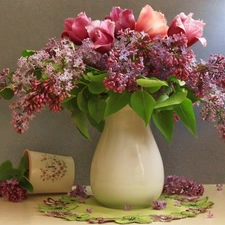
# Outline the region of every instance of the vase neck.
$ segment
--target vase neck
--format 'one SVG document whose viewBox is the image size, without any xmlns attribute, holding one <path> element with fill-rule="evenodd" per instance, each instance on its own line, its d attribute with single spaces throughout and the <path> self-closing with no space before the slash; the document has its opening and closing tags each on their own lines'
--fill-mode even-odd
<svg viewBox="0 0 225 225">
<path fill-rule="evenodd" d="M 141 127 L 145 126 L 145 124 L 144 122 L 129 105 L 127 105 L 119 111 L 107 117 L 105 123 L 106 121 L 106 126 L 110 124 L 110 126 L 115 126 L 122 125 L 126 124 L 126 126 L 136 126 L 137 128 L 138 129 L 141 125 Z"/>
</svg>

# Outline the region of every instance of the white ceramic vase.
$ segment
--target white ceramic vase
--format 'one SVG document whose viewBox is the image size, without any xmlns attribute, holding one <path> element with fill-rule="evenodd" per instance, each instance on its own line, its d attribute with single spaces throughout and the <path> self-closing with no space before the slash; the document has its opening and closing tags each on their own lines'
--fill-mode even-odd
<svg viewBox="0 0 225 225">
<path fill-rule="evenodd" d="M 156 200 L 160 195 L 162 191 L 164 182 L 164 171 L 162 159 L 157 145 L 151 131 L 150 127 L 145 125 L 142 119 L 128 106 L 127 106 L 118 112 L 108 117 L 105 122 L 105 126 L 92 160 L 90 177 L 92 192 L 98 202 L 107 207 L 114 208 L 123 208 L 126 204 L 133 208 L 144 208 L 150 206 L 153 200 Z"/>
</svg>

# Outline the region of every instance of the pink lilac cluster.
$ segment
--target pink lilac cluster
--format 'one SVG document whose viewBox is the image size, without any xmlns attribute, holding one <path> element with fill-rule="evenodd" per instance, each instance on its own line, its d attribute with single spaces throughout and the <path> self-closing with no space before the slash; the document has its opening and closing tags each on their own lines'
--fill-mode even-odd
<svg viewBox="0 0 225 225">
<path fill-rule="evenodd" d="M 11 180 L 1 181 L 0 182 L 0 196 L 1 196 L 9 200 L 10 201 L 14 202 L 18 202 L 22 201 L 22 200 L 27 198 L 27 191 L 20 186 L 18 181 L 13 179 L 9 179 Z"/>
<path fill-rule="evenodd" d="M 9 75 L 9 69 L 8 68 L 6 69 L 2 69 L 1 73 L 0 74 L 0 90 L 4 89 L 7 85 L 8 82 L 7 77 L 8 73 Z M 1 99 L 1 95 L 0 97 Z"/>
<path fill-rule="evenodd" d="M 69 92 L 76 86 L 79 79 L 85 68 L 83 61 L 82 53 L 75 51 L 71 42 L 66 39 L 59 40 L 51 39 L 49 43 L 47 43 L 44 49 L 36 52 L 28 58 L 22 57 L 18 60 L 18 67 L 12 76 L 12 88 L 15 94 L 18 98 L 10 106 L 13 112 L 13 117 L 12 122 L 16 131 L 21 134 L 28 129 L 29 122 L 33 119 L 34 113 L 38 113 L 42 111 L 47 104 L 52 112 L 57 112 L 62 110 L 61 101 L 70 96 Z"/>
<path fill-rule="evenodd" d="M 163 190 L 163 193 L 171 195 L 172 194 L 184 195 L 193 196 L 202 196 L 204 192 L 204 188 L 202 184 L 197 184 L 195 180 L 186 178 L 184 176 L 170 175 L 166 177 L 166 179 Z"/>
</svg>

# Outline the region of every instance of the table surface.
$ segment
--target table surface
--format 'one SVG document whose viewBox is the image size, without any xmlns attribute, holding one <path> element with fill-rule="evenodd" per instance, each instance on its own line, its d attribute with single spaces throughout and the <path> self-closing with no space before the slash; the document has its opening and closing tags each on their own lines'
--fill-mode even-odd
<svg viewBox="0 0 225 225">
<path fill-rule="evenodd" d="M 46 195 L 29 195 L 27 200 L 23 200 L 22 202 L 16 203 L 9 202 L 9 201 L 0 197 L 0 224 L 9 225 L 48 225 L 52 224 L 59 225 L 67 225 L 71 224 L 71 222 L 62 219 L 50 217 L 46 216 L 45 214 L 38 211 L 38 205 L 43 204 L 43 200 L 48 197 L 52 197 L 58 199 L 56 198 L 62 195 Z M 194 218 L 188 218 L 179 220 L 175 220 L 165 224 L 172 225 L 181 225 L 179 224 L 186 225 L 208 225 L 206 224 L 215 225 L 225 225 L 225 188 L 221 191 L 217 191 L 216 185 L 210 184 L 206 184 L 208 185 L 204 185 L 205 189 L 204 196 L 208 196 L 210 200 L 215 203 L 213 207 L 209 210 L 214 214 L 214 218 L 207 218 L 208 212 L 201 214 Z M 81 225 L 86 223 L 80 222 L 73 221 L 72 223 Z M 162 225 L 166 223 L 161 222 L 155 222 L 152 224 L 156 225 L 160 224 Z M 111 222 L 106 224 L 112 224 Z"/>
</svg>

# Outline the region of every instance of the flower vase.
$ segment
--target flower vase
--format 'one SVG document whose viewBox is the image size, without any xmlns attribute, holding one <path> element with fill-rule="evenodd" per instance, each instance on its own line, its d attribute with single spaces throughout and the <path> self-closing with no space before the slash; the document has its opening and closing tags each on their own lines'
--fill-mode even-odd
<svg viewBox="0 0 225 225">
<path fill-rule="evenodd" d="M 123 208 L 126 206 L 133 208 L 142 208 L 149 207 L 154 199 L 155 201 L 160 195 L 162 191 L 164 182 L 164 171 L 162 159 L 157 145 L 151 131 L 150 127 L 145 125 L 144 121 L 128 106 L 126 106 L 118 112 L 107 117 L 105 122 L 105 126 L 94 154 L 91 166 L 90 181 L 93 194 L 97 201 L 103 205 L 110 208 Z"/>
</svg>

